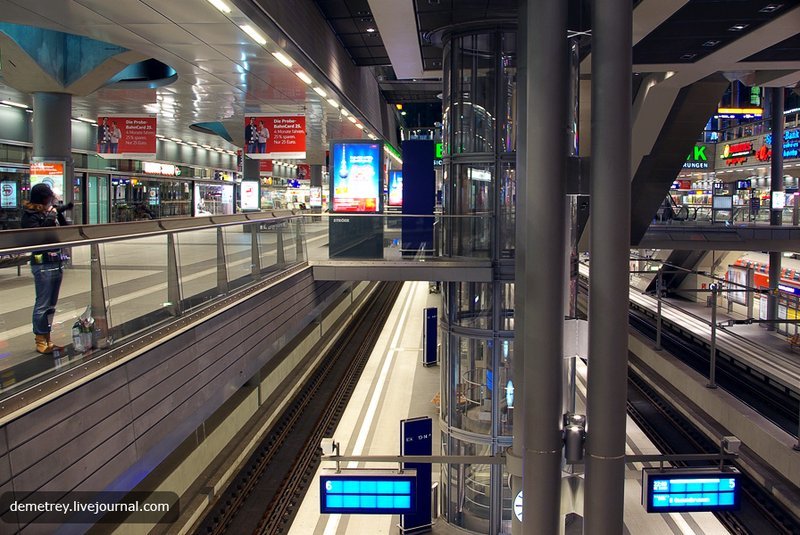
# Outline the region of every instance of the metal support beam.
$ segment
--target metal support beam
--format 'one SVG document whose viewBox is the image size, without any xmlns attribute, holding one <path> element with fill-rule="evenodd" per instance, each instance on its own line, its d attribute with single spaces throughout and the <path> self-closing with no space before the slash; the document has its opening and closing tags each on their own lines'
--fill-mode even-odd
<svg viewBox="0 0 800 535">
<path fill-rule="evenodd" d="M 595 0 L 592 4 L 593 35 L 592 40 L 592 149 L 590 237 L 589 342 L 587 417 L 586 493 L 584 531 L 586 535 L 624 533 L 623 519 L 626 421 L 628 315 L 627 299 L 630 246 L 631 137 L 632 7 L 628 0 Z"/>
<path fill-rule="evenodd" d="M 98 347 L 103 348 L 107 347 L 112 342 L 109 338 L 109 321 L 101 261 L 99 249 L 100 245 L 94 242 L 90 247 L 91 260 L 90 275 L 90 297 L 91 313 L 94 320 L 94 327 L 98 335 Z"/>
<path fill-rule="evenodd" d="M 528 263 L 523 272 L 516 273 L 517 281 L 523 280 L 523 294 L 517 292 L 520 308 L 524 309 L 524 321 L 515 321 L 516 332 L 515 359 L 524 358 L 524 389 L 522 403 L 524 407 L 523 502 L 523 519 L 524 533 L 558 534 L 563 526 L 560 503 L 562 444 L 563 336 L 565 301 L 565 232 L 553 228 L 553 223 L 566 221 L 567 136 L 562 133 L 566 130 L 569 88 L 568 81 L 567 2 L 529 2 L 522 23 L 527 33 L 524 45 L 527 73 L 525 114 L 517 121 L 527 129 L 525 144 L 520 146 L 526 157 L 526 174 L 518 175 L 526 184 L 524 198 L 517 200 L 517 219 L 527 229 L 521 240 L 517 237 L 517 253 L 524 251 L 528 259 L 536 259 L 537 270 Z"/>
<path fill-rule="evenodd" d="M 177 244 L 174 233 L 167 234 L 167 284 L 169 308 L 169 313 L 173 316 L 179 316 L 182 312 L 182 306 L 183 302 L 180 275 L 180 268 L 178 258 Z"/>
<path fill-rule="evenodd" d="M 784 120 L 784 87 L 770 88 L 771 100 L 771 122 L 772 142 L 770 199 L 774 199 L 776 195 L 784 193 L 783 174 L 783 154 L 785 121 Z M 775 291 L 769 293 L 767 319 L 777 319 L 779 299 L 776 293 L 780 282 L 782 254 L 778 251 L 770 251 L 769 256 L 769 271 L 770 289 Z M 770 226 L 782 226 L 782 209 L 773 209 L 771 205 L 770 216 Z M 776 324 L 769 324 L 768 330 L 776 330 Z"/>
<path fill-rule="evenodd" d="M 225 252 L 224 237 L 223 227 L 218 227 L 216 232 L 217 240 L 217 286 L 218 292 L 222 294 L 227 293 L 229 289 L 227 268 Z"/>
</svg>

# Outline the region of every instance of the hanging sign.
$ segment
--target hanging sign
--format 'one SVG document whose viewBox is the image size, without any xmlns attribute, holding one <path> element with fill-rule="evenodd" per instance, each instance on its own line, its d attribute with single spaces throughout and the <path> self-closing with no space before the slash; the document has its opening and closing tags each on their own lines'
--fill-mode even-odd
<svg viewBox="0 0 800 535">
<path fill-rule="evenodd" d="M 116 115 L 98 117 L 96 147 L 99 156 L 108 159 L 152 159 L 156 157 L 157 138 L 156 137 L 157 119 L 155 115 Z"/>
<path fill-rule="evenodd" d="M 306 159 L 306 119 L 304 115 L 293 115 L 291 116 L 246 116 L 244 132 L 244 151 L 247 156 L 254 159 Z"/>
</svg>

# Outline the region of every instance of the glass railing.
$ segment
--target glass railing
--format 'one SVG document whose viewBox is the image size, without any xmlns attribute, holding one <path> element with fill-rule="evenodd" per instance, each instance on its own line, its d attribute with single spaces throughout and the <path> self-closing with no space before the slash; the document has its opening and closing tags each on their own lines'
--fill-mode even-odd
<svg viewBox="0 0 800 535">
<path fill-rule="evenodd" d="M 246 286 L 264 281 L 307 260 L 304 218 L 289 212 L 279 213 L 261 213 L 129 223 L 0 232 L 0 399 L 4 399 L 51 378 L 74 375 L 69 371 L 88 362 L 105 361 L 126 343 L 171 321 L 201 310 L 204 305 Z M 37 290 L 33 269 L 47 271 L 51 275 L 61 273 L 60 292 L 52 315 L 50 339 L 61 348 L 50 354 L 39 354 L 35 348 L 32 319 Z M 27 265 L 32 251 L 60 250 L 62 260 L 34 266 Z M 47 286 L 40 282 L 39 291 Z"/>
<path fill-rule="evenodd" d="M 771 132 L 771 123 L 769 118 L 764 120 L 742 124 L 719 130 L 704 130 L 699 137 L 698 141 L 709 143 L 720 142 L 727 142 L 742 138 L 751 137 L 767 134 Z M 785 128 L 792 128 L 800 126 L 800 112 L 794 112 L 785 114 Z"/>
<path fill-rule="evenodd" d="M 713 213 L 711 206 L 706 204 L 684 204 L 674 208 L 673 216 L 666 216 L 664 211 L 661 207 L 651 224 L 659 226 L 670 225 L 706 226 L 714 223 L 715 225 L 734 224 L 738 226 L 754 224 L 759 225 L 769 225 L 771 211 L 768 206 L 763 206 L 756 209 L 748 206 L 736 206 L 732 211 L 726 210 L 719 210 Z M 781 214 L 782 225 L 789 226 L 800 226 L 800 206 L 791 205 L 784 208 Z"/>
<path fill-rule="evenodd" d="M 492 255 L 494 220 L 493 215 L 489 213 L 466 215 L 423 215 L 379 214 L 374 215 L 328 213 L 316 215 L 305 215 L 309 261 L 350 260 L 417 261 L 490 259 Z"/>
</svg>

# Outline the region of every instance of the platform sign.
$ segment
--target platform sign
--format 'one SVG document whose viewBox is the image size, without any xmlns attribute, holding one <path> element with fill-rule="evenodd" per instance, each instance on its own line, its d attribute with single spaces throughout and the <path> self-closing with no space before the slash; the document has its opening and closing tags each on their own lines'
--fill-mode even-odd
<svg viewBox="0 0 800 535">
<path fill-rule="evenodd" d="M 431 524 L 431 497 L 432 469 L 430 463 L 404 463 L 404 467 L 413 470 L 416 474 L 416 491 L 419 498 L 415 511 L 403 514 L 401 521 L 402 533 L 414 533 L 428 528 Z M 401 421 L 401 455 L 407 456 L 416 455 L 431 455 L 433 436 L 432 419 L 428 417 L 420 417 Z"/>
<path fill-rule="evenodd" d="M 417 499 L 417 476 L 415 470 L 404 470 L 402 474 L 396 471 L 383 469 L 384 470 L 344 470 L 338 473 L 332 470 L 325 471 L 320 477 L 320 514 L 410 514 L 415 511 Z"/>
<path fill-rule="evenodd" d="M 642 500 L 648 513 L 699 512 L 709 512 L 739 510 L 740 505 L 740 473 L 734 469 L 723 471 L 716 470 L 680 469 L 644 469 L 642 483 Z"/>
<path fill-rule="evenodd" d="M 431 366 L 436 364 L 438 360 L 438 307 L 429 307 L 424 309 L 423 340 L 422 365 L 427 366 Z"/>
</svg>

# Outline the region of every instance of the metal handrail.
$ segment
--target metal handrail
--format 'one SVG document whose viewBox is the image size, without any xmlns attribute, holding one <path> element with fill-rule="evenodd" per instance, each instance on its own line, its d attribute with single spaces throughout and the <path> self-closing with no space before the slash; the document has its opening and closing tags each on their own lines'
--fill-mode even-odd
<svg viewBox="0 0 800 535">
<path fill-rule="evenodd" d="M 294 219 L 303 215 L 296 211 L 277 211 L 275 212 L 258 212 L 228 215 L 160 219 L 148 221 L 54 227 L 6 230 L 0 232 L 0 254 L 9 254 L 24 253 L 50 247 L 65 247 L 117 241 L 121 239 L 126 239 L 165 235 L 173 233 L 238 225 L 245 223 L 259 223 L 276 222 Z"/>
</svg>

